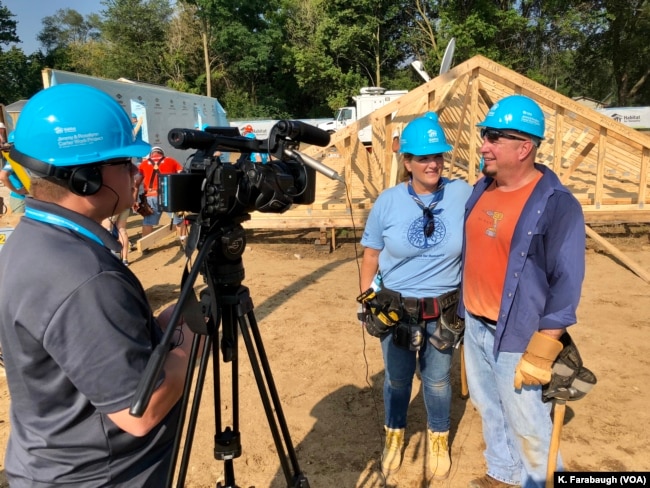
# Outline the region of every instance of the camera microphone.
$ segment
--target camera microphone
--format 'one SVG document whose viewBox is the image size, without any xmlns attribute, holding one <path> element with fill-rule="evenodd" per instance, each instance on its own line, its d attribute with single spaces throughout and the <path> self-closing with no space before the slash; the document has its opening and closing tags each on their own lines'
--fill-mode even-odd
<svg viewBox="0 0 650 488">
<path fill-rule="evenodd" d="M 341 181 L 339 182 L 345 183 L 344 178 L 331 168 L 311 157 L 298 151 L 289 149 L 285 149 L 284 153 L 286 156 L 295 158 L 302 162 L 306 165 L 326 176 L 331 179 Z"/>
<path fill-rule="evenodd" d="M 294 141 L 303 142 L 307 144 L 316 145 L 322 147 L 329 145 L 330 141 L 330 134 L 327 132 L 312 125 L 299 121 L 294 121 L 280 120 L 276 125 L 279 135 L 293 139 Z"/>
<path fill-rule="evenodd" d="M 170 130 L 168 134 L 168 142 L 174 147 L 178 149 L 186 149 L 204 147 L 210 147 L 214 142 L 214 136 L 211 134 L 203 131 L 188 129 L 175 128 Z"/>
</svg>

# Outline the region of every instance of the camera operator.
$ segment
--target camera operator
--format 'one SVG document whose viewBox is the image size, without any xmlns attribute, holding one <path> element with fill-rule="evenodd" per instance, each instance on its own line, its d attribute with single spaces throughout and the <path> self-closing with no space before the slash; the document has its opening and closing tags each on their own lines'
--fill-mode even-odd
<svg viewBox="0 0 650 488">
<path fill-rule="evenodd" d="M 136 170 L 131 160 L 148 154 L 150 146 L 134 137 L 129 116 L 111 97 L 93 87 L 63 83 L 39 92 L 25 105 L 15 131 L 15 140 L 9 156 L 31 172 L 31 197 L 26 198 L 26 212 L 0 254 L 0 334 L 11 401 L 11 431 L 6 451 L 5 472 L 11 488 L 63 486 L 164 487 L 170 462 L 191 344 L 191 333 L 184 324 L 178 328 L 149 403 L 141 417 L 130 416 L 128 409 L 152 352 L 160 342 L 172 312 L 172 306 L 155 319 L 140 281 L 114 253 L 120 250 L 119 242 L 101 226 L 102 220 L 131 207 L 133 203 L 132 185 Z"/>
</svg>

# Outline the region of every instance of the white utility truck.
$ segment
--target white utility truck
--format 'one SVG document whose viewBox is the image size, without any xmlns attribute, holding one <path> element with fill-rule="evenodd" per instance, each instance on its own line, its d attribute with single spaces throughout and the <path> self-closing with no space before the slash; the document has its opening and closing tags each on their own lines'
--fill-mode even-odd
<svg viewBox="0 0 650 488">
<path fill-rule="evenodd" d="M 376 110 L 409 92 L 406 90 L 389 90 L 379 87 L 362 87 L 359 95 L 352 97 L 356 106 L 351 106 L 339 108 L 336 112 L 333 121 L 324 123 L 317 125 L 321 129 L 333 133 L 341 129 Z M 366 145 L 371 143 L 371 126 L 369 125 L 360 130 L 358 136 L 360 141 Z"/>
</svg>

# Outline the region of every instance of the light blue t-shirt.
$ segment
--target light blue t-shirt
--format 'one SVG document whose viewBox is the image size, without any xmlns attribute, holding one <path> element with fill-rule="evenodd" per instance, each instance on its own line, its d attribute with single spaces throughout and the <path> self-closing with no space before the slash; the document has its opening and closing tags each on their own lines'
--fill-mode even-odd
<svg viewBox="0 0 650 488">
<path fill-rule="evenodd" d="M 462 180 L 447 180 L 443 190 L 444 196 L 434 209 L 434 232 L 429 238 L 425 237 L 423 210 L 409 194 L 407 184 L 401 183 L 382 192 L 374 204 L 369 215 L 361 242 L 363 246 L 381 251 L 379 257 L 379 267 L 384 287 L 400 292 L 404 297 L 432 297 L 439 296 L 458 287 L 461 279 L 461 255 L 463 232 L 464 206 L 472 191 L 471 186 Z M 432 194 L 417 195 L 426 207 L 433 198 Z"/>
</svg>

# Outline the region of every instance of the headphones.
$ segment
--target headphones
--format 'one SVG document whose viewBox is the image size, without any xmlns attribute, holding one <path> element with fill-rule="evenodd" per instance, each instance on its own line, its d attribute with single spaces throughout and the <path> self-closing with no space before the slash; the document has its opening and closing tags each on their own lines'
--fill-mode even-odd
<svg viewBox="0 0 650 488">
<path fill-rule="evenodd" d="M 12 146 L 10 150 L 10 158 L 16 161 L 28 169 L 43 177 L 54 177 L 66 181 L 69 190 L 78 195 L 83 196 L 88 196 L 96 194 L 102 188 L 103 182 L 101 171 L 101 165 L 93 164 L 68 168 L 70 167 L 59 167 L 49 164 L 28 156 L 18 151 Z"/>
<path fill-rule="evenodd" d="M 103 183 L 101 169 L 99 166 L 81 166 L 73 169 L 68 179 L 68 188 L 74 193 L 81 196 L 89 196 L 98 192 L 101 188 Z"/>
</svg>

